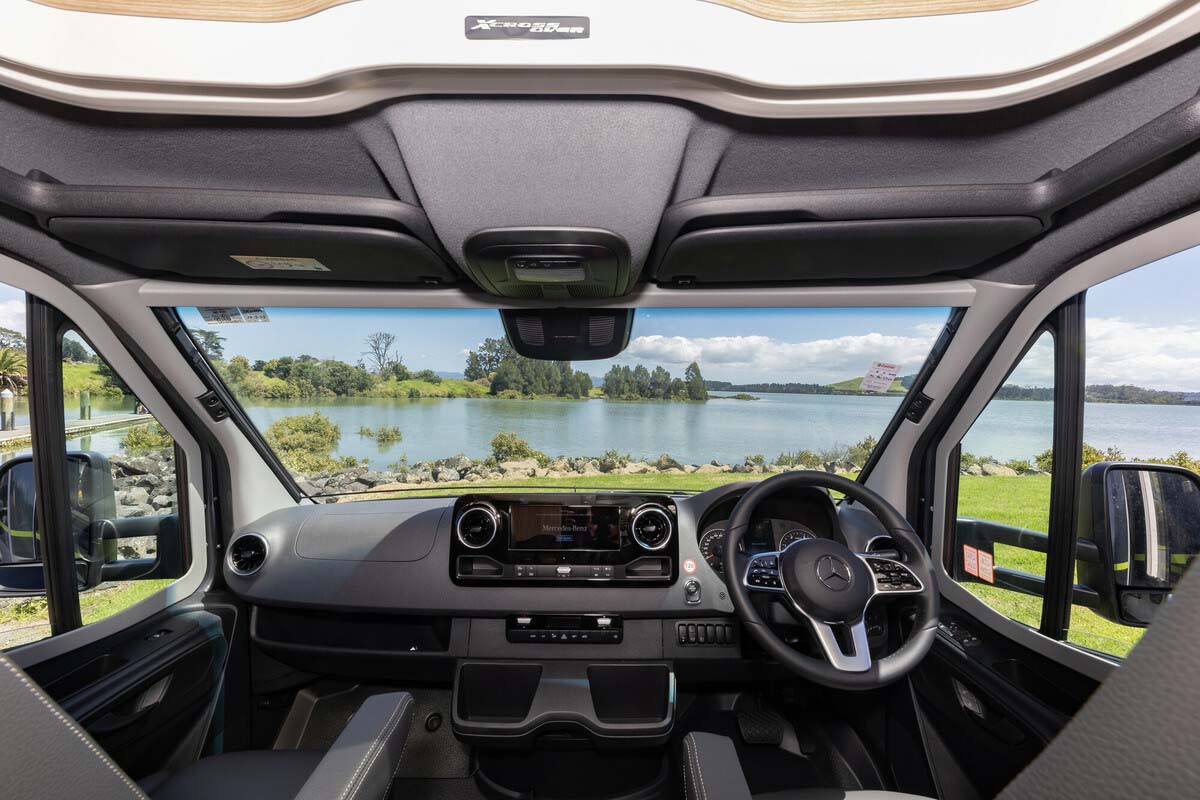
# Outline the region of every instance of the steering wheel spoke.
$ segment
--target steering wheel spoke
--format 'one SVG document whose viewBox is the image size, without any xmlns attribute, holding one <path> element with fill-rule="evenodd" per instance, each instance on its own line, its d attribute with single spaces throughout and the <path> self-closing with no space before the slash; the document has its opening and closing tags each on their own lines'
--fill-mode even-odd
<svg viewBox="0 0 1200 800">
<path fill-rule="evenodd" d="M 751 591 L 777 593 L 786 593 L 780 577 L 780 553 L 776 551 L 753 554 L 747 558 L 743 576 L 743 585 Z"/>
<path fill-rule="evenodd" d="M 914 571 L 901 561 L 868 553 L 856 553 L 855 555 L 864 562 L 871 571 L 874 587 L 871 599 L 882 596 L 886 597 L 921 594 L 925 589 L 924 584 Z"/>
<path fill-rule="evenodd" d="M 826 659 L 834 668 L 844 672 L 865 672 L 871 669 L 872 661 L 864 618 L 850 624 L 832 624 L 819 621 L 805 615 Z"/>
</svg>

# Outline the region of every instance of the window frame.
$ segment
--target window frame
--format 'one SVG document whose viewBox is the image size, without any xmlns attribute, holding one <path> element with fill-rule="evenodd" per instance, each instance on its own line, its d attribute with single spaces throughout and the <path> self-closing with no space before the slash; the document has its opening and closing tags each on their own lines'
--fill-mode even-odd
<svg viewBox="0 0 1200 800">
<path fill-rule="evenodd" d="M 131 606 L 88 625 L 53 630 L 50 636 L 5 650 L 4 654 L 24 669 L 121 632 L 213 586 L 220 578 L 219 538 L 208 534 L 231 526 L 227 511 L 217 500 L 219 492 L 229 492 L 228 465 L 215 440 L 202 426 L 172 385 L 148 361 L 146 355 L 132 339 L 76 290 L 30 266 L 0 253 L 4 283 L 45 303 L 71 322 L 65 327 L 80 334 L 127 384 L 176 442 L 177 509 L 183 545 L 192 557 L 186 572 L 174 582 Z M 50 441 L 65 466 L 64 439 Z M 74 572 L 75 565 L 73 547 L 66 565 Z M 55 339 L 55 352 L 61 351 L 61 342 Z M 57 381 L 61 384 L 61 372 L 56 369 Z M 61 366 L 61 355 L 54 366 Z"/>
<path fill-rule="evenodd" d="M 947 602 L 965 611 L 993 631 L 1096 680 L 1103 680 L 1122 660 L 1062 639 L 1053 638 L 1000 614 L 954 581 L 944 568 L 946 535 L 954 514 L 948 474 L 953 467 L 950 459 L 963 436 L 1017 363 L 1035 332 L 1059 306 L 1102 282 L 1200 244 L 1200 211 L 1175 218 L 1116 243 L 1081 261 L 1044 286 L 1029 289 L 1029 294 L 1012 310 L 975 355 L 938 408 L 939 414 L 933 419 L 910 454 L 907 493 L 909 518 L 929 545 L 941 594 Z M 1047 612 L 1043 606 L 1043 619 L 1052 626 L 1069 625 L 1069 605 Z M 1076 353 L 1082 365 L 1082 340 Z"/>
</svg>

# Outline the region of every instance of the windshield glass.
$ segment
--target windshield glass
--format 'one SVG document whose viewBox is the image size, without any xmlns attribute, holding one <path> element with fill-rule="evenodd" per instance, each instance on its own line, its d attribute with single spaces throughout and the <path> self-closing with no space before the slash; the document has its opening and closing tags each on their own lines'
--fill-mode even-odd
<svg viewBox="0 0 1200 800">
<path fill-rule="evenodd" d="M 793 468 L 831 469 L 856 475 L 890 421 L 948 317 L 948 308 L 728 309 L 638 309 L 627 349 L 612 359 L 568 363 L 534 360 L 516 355 L 505 337 L 499 311 L 474 309 L 181 308 L 180 316 L 220 377 L 304 492 L 312 496 L 456 493 L 501 487 L 697 490 Z"/>
</svg>

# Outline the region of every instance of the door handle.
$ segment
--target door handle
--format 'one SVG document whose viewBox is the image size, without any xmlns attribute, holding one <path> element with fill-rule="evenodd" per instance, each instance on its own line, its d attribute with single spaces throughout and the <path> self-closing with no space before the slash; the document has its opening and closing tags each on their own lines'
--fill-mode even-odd
<svg viewBox="0 0 1200 800">
<path fill-rule="evenodd" d="M 141 692 L 131 701 L 105 715 L 89 726 L 89 732 L 95 735 L 107 735 L 126 729 L 145 717 L 159 705 L 166 695 L 173 675 L 167 675 Z"/>
</svg>

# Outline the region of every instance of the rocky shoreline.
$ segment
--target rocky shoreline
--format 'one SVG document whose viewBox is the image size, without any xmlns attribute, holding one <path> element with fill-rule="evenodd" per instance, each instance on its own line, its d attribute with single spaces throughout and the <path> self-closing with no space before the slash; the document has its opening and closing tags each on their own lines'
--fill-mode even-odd
<svg viewBox="0 0 1200 800">
<path fill-rule="evenodd" d="M 116 496 L 117 518 L 154 516 L 174 513 L 177 506 L 177 486 L 173 451 L 167 449 L 130 454 L 119 453 L 108 457 L 113 477 L 113 486 Z"/>
</svg>

